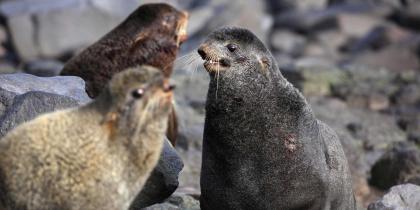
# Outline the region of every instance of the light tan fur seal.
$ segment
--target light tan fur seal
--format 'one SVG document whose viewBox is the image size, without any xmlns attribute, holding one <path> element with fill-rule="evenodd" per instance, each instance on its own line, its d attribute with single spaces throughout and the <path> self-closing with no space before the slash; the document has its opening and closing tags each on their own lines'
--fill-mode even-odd
<svg viewBox="0 0 420 210">
<path fill-rule="evenodd" d="M 172 87 L 163 78 L 161 71 L 151 67 L 144 66 L 124 71 L 114 76 L 107 87 L 93 102 L 78 108 L 64 110 L 42 115 L 35 119 L 19 126 L 6 135 L 0 142 L 1 198 L 2 209 L 49 210 L 53 209 L 68 210 L 95 210 L 99 209 L 114 210 L 128 209 L 129 205 L 140 191 L 146 180 L 158 161 L 162 147 L 172 98 Z"/>
</svg>

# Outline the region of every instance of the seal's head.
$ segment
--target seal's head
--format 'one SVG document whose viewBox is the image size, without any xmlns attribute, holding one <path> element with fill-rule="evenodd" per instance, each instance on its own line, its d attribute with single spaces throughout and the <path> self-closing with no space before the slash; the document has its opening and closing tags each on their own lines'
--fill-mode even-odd
<svg viewBox="0 0 420 210">
<path fill-rule="evenodd" d="M 172 104 L 172 91 L 175 87 L 168 83 L 167 79 L 164 79 L 162 72 L 154 67 L 148 66 L 140 66 L 140 67 L 128 69 L 117 74 L 113 77 L 103 95 L 105 95 L 107 100 L 103 100 L 102 103 L 109 103 L 110 105 L 107 110 L 106 121 L 116 122 L 119 129 L 131 132 L 135 129 L 144 128 L 145 125 L 155 126 L 164 133 L 168 116 L 170 112 Z"/>
<path fill-rule="evenodd" d="M 204 61 L 204 66 L 211 76 L 216 73 L 220 74 L 231 75 L 242 74 L 249 70 L 255 71 L 253 73 L 267 74 L 269 72 L 270 66 L 274 64 L 271 59 L 271 55 L 262 42 L 250 31 L 246 29 L 232 27 L 228 27 L 217 30 L 208 36 L 207 40 L 199 47 L 198 52 Z"/>
<path fill-rule="evenodd" d="M 157 38 L 163 38 L 161 37 L 171 38 L 175 38 L 178 45 L 186 39 L 186 31 L 188 19 L 188 13 L 184 11 L 180 11 L 171 6 L 167 4 L 161 3 L 157 3 L 153 4 L 146 4 L 140 7 L 133 13 L 129 16 L 123 24 L 135 26 L 132 30 L 136 30 L 140 31 L 137 33 L 135 38 L 137 42 L 148 36 L 153 35 Z M 147 31 L 142 29 L 147 28 Z M 138 21 L 140 19 L 143 21 Z M 134 23 L 137 21 L 137 24 Z"/>
<path fill-rule="evenodd" d="M 271 54 L 264 45 L 253 33 L 246 29 L 232 27 L 228 27 L 217 30 L 208 36 L 208 37 L 199 47 L 198 52 L 204 61 L 204 67 L 209 73 L 211 78 L 208 91 L 208 97 L 207 104 L 211 104 L 215 102 L 222 104 L 221 109 L 228 110 L 223 105 L 236 104 L 244 104 L 241 102 L 260 103 L 262 96 L 267 96 L 276 92 L 270 90 L 276 88 L 275 82 L 279 80 L 282 76 Z M 220 99 L 222 100 L 212 100 L 212 98 Z"/>
</svg>

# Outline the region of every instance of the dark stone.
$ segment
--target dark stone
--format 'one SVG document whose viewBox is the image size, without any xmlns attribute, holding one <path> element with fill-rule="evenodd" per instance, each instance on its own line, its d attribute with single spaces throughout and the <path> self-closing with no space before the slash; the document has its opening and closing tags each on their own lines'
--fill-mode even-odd
<svg viewBox="0 0 420 210">
<path fill-rule="evenodd" d="M 13 103 L 13 99 L 16 95 L 16 94 L 9 91 L 5 90 L 1 88 L 0 89 L 0 119 L 6 109 Z"/>
<path fill-rule="evenodd" d="M 420 149 L 416 145 L 411 142 L 399 142 L 392 145 L 389 149 L 372 167 L 371 172 L 370 184 L 381 189 L 386 190 L 395 185 L 407 183 L 420 184 L 419 182 L 415 182 L 420 180 Z"/>
<path fill-rule="evenodd" d="M 412 210 L 419 209 L 420 205 L 420 186 L 412 184 L 403 184 L 405 185 L 400 185 L 392 187 L 381 199 L 373 203 L 368 206 L 368 210 Z"/>
<path fill-rule="evenodd" d="M 363 126 L 359 123 L 355 123 L 354 122 L 347 124 L 347 128 L 350 132 L 355 138 L 360 138 L 360 133 L 363 129 Z"/>
<path fill-rule="evenodd" d="M 64 64 L 58 61 L 54 60 L 37 60 L 29 62 L 28 62 L 25 67 L 25 72 L 26 72 L 33 75 L 41 77 L 50 77 L 59 75 L 60 72 L 64 65 Z"/>
<path fill-rule="evenodd" d="M 278 52 L 287 54 L 293 57 L 297 57 L 302 55 L 304 52 L 306 44 L 306 40 L 303 36 L 288 31 L 282 30 L 274 30 L 270 35 L 270 45 L 274 52 Z"/>
<path fill-rule="evenodd" d="M 166 138 L 165 140 L 164 147 L 162 151 L 160 159 L 156 167 L 153 171 L 142 190 L 131 205 L 129 210 L 139 210 L 143 208 L 154 204 L 163 202 L 166 199 L 176 190 L 179 184 L 178 179 L 179 174 L 183 167 L 183 163 L 181 159 L 178 155 L 175 150 L 170 144 Z"/>
<path fill-rule="evenodd" d="M 184 194 L 174 194 L 165 201 L 165 203 L 159 204 L 154 205 L 143 209 L 144 210 L 200 210 L 200 206 L 198 200 L 192 196 Z"/>
<path fill-rule="evenodd" d="M 344 77 L 338 82 L 331 85 L 331 94 L 334 96 L 344 100 L 351 106 L 362 108 L 368 108 L 372 110 L 383 110 L 388 108 L 390 104 L 389 97 L 399 89 L 399 85 L 392 82 L 395 78 L 395 74 L 390 71 L 374 68 L 370 68 L 363 65 L 354 65 L 352 64 L 343 68 L 343 73 Z"/>
<path fill-rule="evenodd" d="M 407 7 L 404 7 L 397 10 L 388 18 L 391 19 L 391 20 L 402 26 L 413 30 L 420 31 L 419 24 L 420 26 L 420 3 L 416 1 L 416 3 L 411 4 Z"/>
<path fill-rule="evenodd" d="M 16 96 L 13 100 L 13 104 L 8 107 L 0 119 L 0 137 L 3 137 L 6 133 L 20 124 L 35 118 L 36 117 L 41 114 L 61 109 L 77 106 L 78 102 L 74 99 L 68 97 L 55 94 L 35 91 Z"/>
<path fill-rule="evenodd" d="M 379 26 L 374 28 L 362 38 L 355 40 L 350 40 L 350 42 L 341 47 L 340 50 L 347 53 L 353 53 L 351 54 L 358 53 L 368 50 L 378 50 L 384 47 L 390 43 L 386 33 L 387 29 L 383 26 Z"/>
<path fill-rule="evenodd" d="M 404 6 L 403 2 L 405 1 L 403 0 L 376 0 L 374 1 L 369 1 L 368 2 L 377 6 L 378 5 L 387 5 L 395 8 Z M 364 3 L 368 1 L 363 0 L 328 0 L 329 5 L 348 4 L 360 3 Z"/>
<path fill-rule="evenodd" d="M 288 29 L 297 32 L 297 33 L 308 34 L 325 30 L 332 29 L 337 29 L 338 25 L 337 12 L 330 10 L 317 10 L 315 11 L 308 11 L 304 12 L 296 11 L 291 11 L 286 13 L 282 13 L 276 16 L 274 20 L 274 28 L 281 29 Z"/>
<path fill-rule="evenodd" d="M 408 135 L 408 141 L 409 141 L 413 142 L 419 146 L 420 146 L 420 132 L 418 131 L 416 132 L 410 132 Z"/>
<path fill-rule="evenodd" d="M 393 96 L 392 99 L 395 104 L 400 105 L 412 105 L 420 104 L 420 84 L 412 83 L 414 84 L 410 84 L 402 86 L 401 87 Z"/>
</svg>

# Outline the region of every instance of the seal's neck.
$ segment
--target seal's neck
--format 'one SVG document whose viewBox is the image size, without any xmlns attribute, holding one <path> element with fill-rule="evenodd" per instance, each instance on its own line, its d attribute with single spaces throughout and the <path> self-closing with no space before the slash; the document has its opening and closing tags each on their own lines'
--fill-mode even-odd
<svg viewBox="0 0 420 210">
<path fill-rule="evenodd" d="M 278 72 L 269 76 L 271 78 L 266 78 L 247 75 L 245 76 L 238 75 L 237 77 L 221 76 L 219 78 L 215 77 L 211 77 L 207 98 L 207 102 L 206 107 L 207 111 L 220 111 L 224 113 L 239 111 L 237 112 L 256 110 L 256 112 L 249 112 L 252 113 L 257 113 L 261 110 L 268 109 L 273 109 L 280 110 L 285 112 L 289 111 L 294 113 L 298 110 L 302 110 L 307 106 L 307 102 L 301 93 Z M 241 110 L 243 106 L 245 110 Z"/>
</svg>

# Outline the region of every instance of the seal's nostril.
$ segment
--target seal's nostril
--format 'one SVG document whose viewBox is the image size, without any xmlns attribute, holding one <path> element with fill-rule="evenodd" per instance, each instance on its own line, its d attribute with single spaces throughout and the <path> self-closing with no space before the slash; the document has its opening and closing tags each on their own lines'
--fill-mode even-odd
<svg viewBox="0 0 420 210">
<path fill-rule="evenodd" d="M 174 84 L 170 84 L 167 80 L 166 82 L 164 82 L 163 88 L 164 92 L 169 92 L 175 89 L 175 85 Z"/>
<path fill-rule="evenodd" d="M 201 59 L 206 59 L 206 54 L 202 48 L 200 48 L 198 50 L 198 54 L 203 58 Z"/>
</svg>

